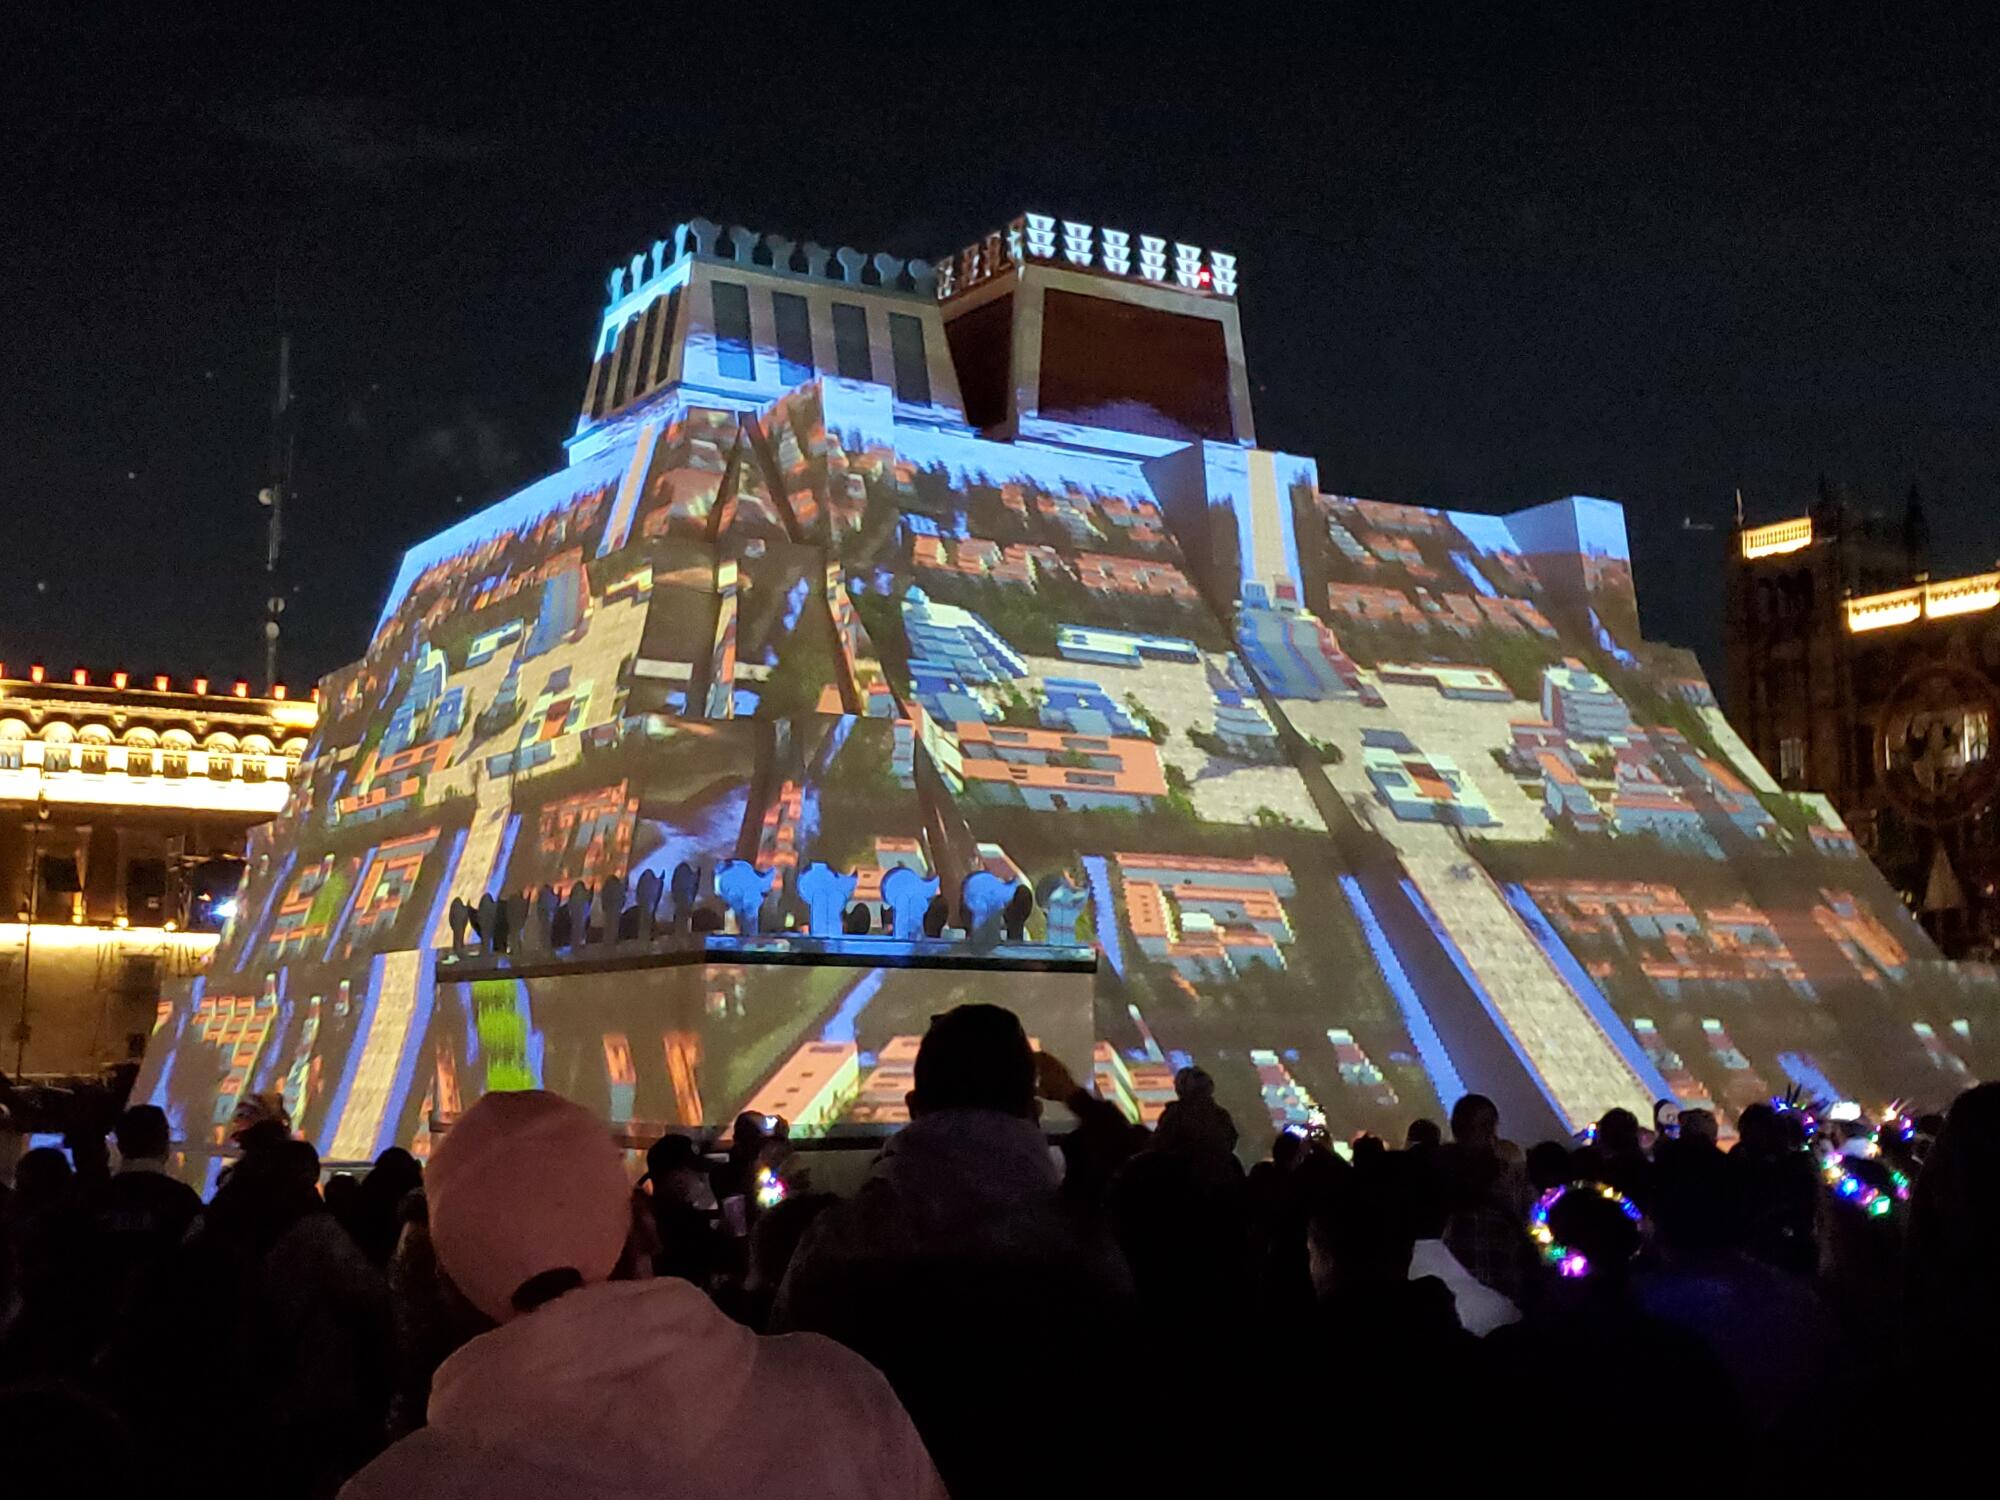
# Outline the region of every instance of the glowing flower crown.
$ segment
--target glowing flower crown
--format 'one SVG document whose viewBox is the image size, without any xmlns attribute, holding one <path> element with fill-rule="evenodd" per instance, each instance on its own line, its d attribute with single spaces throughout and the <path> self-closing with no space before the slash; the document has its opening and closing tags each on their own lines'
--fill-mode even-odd
<svg viewBox="0 0 2000 1500">
<path fill-rule="evenodd" d="M 1592 1268 L 1587 1256 L 1557 1240 L 1549 1222 L 1551 1212 L 1555 1205 L 1571 1192 L 1591 1194 L 1614 1204 L 1635 1225 L 1641 1222 L 1642 1215 L 1637 1205 L 1620 1192 L 1603 1183 L 1580 1181 L 1552 1188 L 1538 1200 L 1530 1214 L 1528 1232 L 1544 1261 L 1555 1267 L 1559 1275 L 1565 1278 L 1580 1278 L 1589 1274 Z"/>
<path fill-rule="evenodd" d="M 1821 1175 L 1838 1200 L 1851 1204 L 1871 1217 L 1879 1218 L 1889 1215 L 1898 1201 L 1907 1201 L 1910 1195 L 1909 1178 L 1895 1167 L 1885 1167 L 1893 1185 L 1885 1191 L 1856 1177 L 1849 1168 L 1846 1159 L 1836 1152 L 1823 1156 L 1820 1163 Z"/>
</svg>

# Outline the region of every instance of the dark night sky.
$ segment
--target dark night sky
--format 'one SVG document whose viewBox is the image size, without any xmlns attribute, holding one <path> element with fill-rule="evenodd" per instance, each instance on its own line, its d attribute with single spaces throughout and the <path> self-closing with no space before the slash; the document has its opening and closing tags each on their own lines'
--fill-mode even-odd
<svg viewBox="0 0 2000 1500">
<path fill-rule="evenodd" d="M 863 4 L 812 25 L 787 8 L 620 6 L 616 27 L 424 28 L 311 36 L 294 7 L 263 7 L 268 34 L 205 21 L 9 22 L 0 42 L 0 353 L 1 660 L 233 677 L 260 671 L 261 472 L 281 281 L 302 418 L 283 675 L 299 684 L 359 653 L 402 547 L 561 461 L 609 266 L 694 214 L 906 255 L 948 252 L 1028 207 L 1236 251 L 1261 443 L 1317 456 L 1325 489 L 1404 501 L 1500 510 L 1580 491 L 1626 503 L 1648 633 L 1715 654 L 1722 541 L 1738 484 L 1756 520 L 1798 512 L 1824 472 L 1883 505 L 1921 485 L 1944 571 L 1988 567 L 1995 552 L 1999 175 L 1994 33 L 1976 20 L 1913 8 L 1654 7 L 1386 6 L 1315 29 L 1248 26 L 1258 8 L 1213 5 L 1056 26 L 1010 5 L 965 46 L 937 40 L 938 5 L 896 20 Z"/>
</svg>

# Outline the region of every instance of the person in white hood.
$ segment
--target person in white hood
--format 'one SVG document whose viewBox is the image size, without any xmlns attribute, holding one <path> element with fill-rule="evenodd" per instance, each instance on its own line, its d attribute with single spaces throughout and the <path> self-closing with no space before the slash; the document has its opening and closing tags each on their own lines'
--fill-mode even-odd
<svg viewBox="0 0 2000 1500">
<path fill-rule="evenodd" d="M 522 1092 L 485 1095 L 450 1130 L 426 1174 L 432 1232 L 440 1268 L 470 1301 L 499 1325 L 448 1357 L 433 1379 L 427 1426 L 394 1444 L 341 1491 L 348 1500 L 560 1496 L 565 1500 L 701 1500 L 878 1497 L 942 1500 L 945 1492 L 914 1428 L 884 1378 L 849 1350 L 814 1334 L 760 1337 L 730 1320 L 683 1279 L 609 1282 L 627 1235 L 630 1193 L 608 1130 L 584 1109 L 552 1093 Z"/>
</svg>

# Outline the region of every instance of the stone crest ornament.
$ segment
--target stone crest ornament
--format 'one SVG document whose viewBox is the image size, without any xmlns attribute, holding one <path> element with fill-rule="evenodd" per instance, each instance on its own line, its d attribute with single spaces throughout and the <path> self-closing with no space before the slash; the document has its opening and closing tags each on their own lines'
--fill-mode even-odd
<svg viewBox="0 0 2000 1500">
<path fill-rule="evenodd" d="M 1915 822 L 1934 826 L 1958 822 L 1977 814 L 2000 788 L 2000 763 L 1996 763 L 1991 742 L 1996 714 L 2000 714 L 2000 692 L 1984 674 L 1969 666 L 1940 661 L 1923 664 L 1905 676 L 1891 692 L 1877 721 L 1876 762 L 1882 787 L 1899 809 Z"/>
</svg>

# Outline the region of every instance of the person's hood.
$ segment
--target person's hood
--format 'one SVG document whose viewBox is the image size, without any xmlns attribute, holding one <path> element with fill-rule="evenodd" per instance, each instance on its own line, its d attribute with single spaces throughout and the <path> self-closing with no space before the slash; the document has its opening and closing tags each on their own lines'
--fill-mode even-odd
<svg viewBox="0 0 2000 1500">
<path fill-rule="evenodd" d="M 1038 1122 L 997 1111 L 981 1109 L 952 1109 L 920 1117 L 890 1138 L 870 1172 L 870 1182 L 890 1186 L 911 1211 L 933 1224 L 975 1221 L 999 1211 L 1054 1198 L 1060 1175 Z"/>
<path fill-rule="evenodd" d="M 1511 1300 L 1481 1283 L 1468 1272 L 1442 1240 L 1433 1238 L 1415 1240 L 1408 1276 L 1412 1283 L 1433 1278 L 1451 1293 L 1460 1324 L 1467 1331 L 1482 1338 L 1495 1329 L 1519 1321 L 1522 1314 Z"/>
<path fill-rule="evenodd" d="M 467 1344 L 443 1362 L 433 1379 L 427 1426 L 385 1452 L 342 1491 L 351 1500 L 559 1498 L 567 1500 L 703 1500 L 743 1496 L 859 1500 L 865 1496 L 941 1498 L 934 1471 L 885 1380 L 858 1357 L 814 1334 L 761 1337 L 726 1317 L 698 1288 L 678 1279 L 604 1283 L 574 1291 Z"/>
<path fill-rule="evenodd" d="M 436 1434 L 480 1448 L 499 1448 L 551 1477 L 643 1487 L 663 1466 L 700 1469 L 715 1461 L 710 1446 L 745 1441 L 736 1419 L 750 1393 L 757 1357 L 758 1337 L 720 1312 L 700 1290 L 678 1279 L 610 1283 L 575 1291 L 464 1345 L 434 1375 L 428 1421 Z"/>
</svg>

